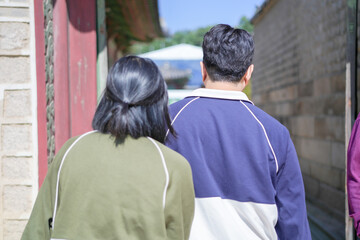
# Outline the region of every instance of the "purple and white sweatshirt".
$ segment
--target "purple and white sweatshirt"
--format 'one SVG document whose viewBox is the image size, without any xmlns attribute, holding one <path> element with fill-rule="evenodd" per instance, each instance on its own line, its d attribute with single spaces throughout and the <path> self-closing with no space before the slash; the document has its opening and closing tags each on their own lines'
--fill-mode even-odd
<svg viewBox="0 0 360 240">
<path fill-rule="evenodd" d="M 190 237 L 191 240 L 274 239 L 299 239 L 304 240 L 311 239 L 306 210 L 303 182 L 296 152 L 287 129 L 276 120 L 255 106 L 243 92 L 206 89 L 197 89 L 189 96 L 182 100 L 171 105 L 170 112 L 172 119 L 172 124 L 177 133 L 177 138 L 168 133 L 166 140 L 166 145 L 184 156 L 189 162 L 192 168 L 195 191 L 195 215 Z"/>
</svg>

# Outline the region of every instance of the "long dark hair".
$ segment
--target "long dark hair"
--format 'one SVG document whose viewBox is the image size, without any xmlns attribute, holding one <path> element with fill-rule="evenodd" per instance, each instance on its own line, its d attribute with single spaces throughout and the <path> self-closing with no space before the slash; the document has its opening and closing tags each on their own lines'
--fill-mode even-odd
<svg viewBox="0 0 360 240">
<path fill-rule="evenodd" d="M 114 136 L 119 140 L 123 139 L 128 135 L 134 138 L 138 138 L 144 136 L 148 136 L 163 143 L 168 128 L 172 134 L 176 134 L 172 126 L 168 112 L 168 97 L 166 84 L 158 68 L 152 60 L 133 56 L 126 56 L 117 60 L 110 70 L 107 78 L 106 87 L 95 113 L 92 124 L 93 128 L 103 133 L 109 133 Z"/>
</svg>

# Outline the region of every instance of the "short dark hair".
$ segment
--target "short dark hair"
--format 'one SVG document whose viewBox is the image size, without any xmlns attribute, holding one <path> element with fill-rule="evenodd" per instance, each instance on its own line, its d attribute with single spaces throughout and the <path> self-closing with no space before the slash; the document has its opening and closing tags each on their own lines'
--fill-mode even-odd
<svg viewBox="0 0 360 240">
<path fill-rule="evenodd" d="M 117 140 L 122 140 L 128 135 L 134 138 L 138 138 L 144 136 L 148 136 L 163 143 L 168 128 L 173 135 L 175 133 L 172 127 L 168 111 L 168 97 L 166 84 L 158 68 L 152 60 L 134 56 L 126 56 L 117 60 L 110 70 L 107 77 L 106 87 L 95 113 L 92 124 L 93 128 L 103 133 L 109 133 L 117 138 Z"/>
<path fill-rule="evenodd" d="M 211 80 L 216 81 L 224 81 L 237 82 L 241 80 L 250 65 L 251 65 L 254 53 L 254 45 L 252 36 L 246 31 L 242 29 L 237 29 L 225 24 L 218 24 L 210 29 L 205 35 L 202 45 L 203 53 L 203 62 Z"/>
</svg>

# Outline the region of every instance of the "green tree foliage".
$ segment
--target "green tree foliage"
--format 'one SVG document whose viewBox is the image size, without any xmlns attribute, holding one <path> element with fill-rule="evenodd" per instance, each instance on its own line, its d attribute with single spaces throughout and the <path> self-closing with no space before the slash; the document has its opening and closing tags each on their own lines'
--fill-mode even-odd
<svg viewBox="0 0 360 240">
<path fill-rule="evenodd" d="M 250 100 L 251 100 L 252 94 L 252 86 L 251 88 L 252 81 L 250 80 L 248 84 L 243 90 L 243 92 L 247 95 Z"/>
<path fill-rule="evenodd" d="M 252 24 L 251 24 L 249 19 L 245 16 L 244 16 L 240 19 L 239 24 L 237 27 L 245 30 L 250 33 L 253 33 L 253 29 L 254 29 Z"/>
</svg>

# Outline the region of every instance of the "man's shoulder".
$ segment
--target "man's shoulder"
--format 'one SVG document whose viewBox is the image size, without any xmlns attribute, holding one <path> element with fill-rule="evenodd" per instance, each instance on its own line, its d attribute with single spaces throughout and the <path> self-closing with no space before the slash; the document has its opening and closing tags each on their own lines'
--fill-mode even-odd
<svg viewBox="0 0 360 240">
<path fill-rule="evenodd" d="M 260 108 L 254 105 L 249 104 L 249 108 L 260 123 L 264 126 L 265 130 L 271 134 L 271 135 L 275 135 L 284 137 L 288 138 L 289 136 L 289 132 L 286 126 L 285 126 L 277 119 L 266 112 Z"/>
<path fill-rule="evenodd" d="M 278 164 L 279 168 L 284 164 L 287 159 L 288 148 L 293 145 L 290 134 L 286 126 L 284 125 L 277 119 L 256 106 L 253 105 L 248 108 L 253 112 L 255 117 L 264 130 L 265 136 L 268 142 L 272 149 Z"/>
<path fill-rule="evenodd" d="M 247 110 L 249 110 L 249 114 L 253 115 L 253 120 L 258 122 L 263 125 L 266 131 L 270 131 L 278 134 L 280 133 L 288 135 L 288 131 L 286 127 L 278 120 L 274 117 L 269 114 L 249 101 L 241 101 Z M 170 105 L 170 112 L 173 117 L 179 113 L 186 108 L 192 109 L 190 106 L 193 104 L 195 104 L 198 97 L 187 97 Z M 201 111 L 206 104 L 201 104 L 200 100 L 197 105 L 199 104 L 202 106 L 201 108 L 197 107 L 195 111 Z M 231 107 L 229 110 L 235 112 L 237 107 L 241 108 L 241 103 L 234 108 Z M 235 102 L 232 100 L 227 100 L 230 102 Z M 212 99 L 215 101 L 218 99 Z M 234 106 L 236 105 L 231 105 Z"/>
<path fill-rule="evenodd" d="M 193 101 L 197 99 L 196 97 L 187 97 L 183 99 L 171 104 L 170 107 L 170 111 L 171 115 L 175 114 L 179 112 L 185 107 Z"/>
</svg>

